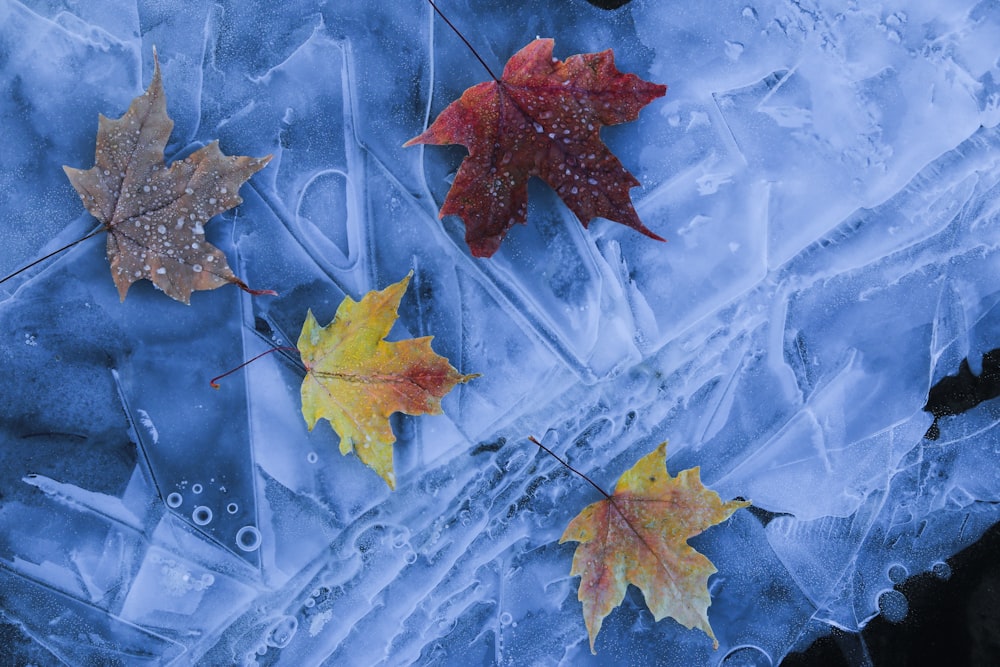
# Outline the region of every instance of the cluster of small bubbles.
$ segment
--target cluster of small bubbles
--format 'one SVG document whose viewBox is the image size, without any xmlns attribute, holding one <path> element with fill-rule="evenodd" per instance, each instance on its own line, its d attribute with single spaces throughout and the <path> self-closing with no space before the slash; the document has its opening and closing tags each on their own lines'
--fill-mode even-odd
<svg viewBox="0 0 1000 667">
<path fill-rule="evenodd" d="M 316 452 L 309 452 L 306 457 L 307 463 L 314 464 L 318 462 L 318 456 Z"/>
<path fill-rule="evenodd" d="M 212 510 L 206 506 L 197 506 L 193 511 L 191 516 L 195 524 L 202 526 L 209 524 L 213 518 Z"/>
<path fill-rule="evenodd" d="M 198 494 L 202 493 L 203 489 L 202 485 L 200 483 L 196 483 L 192 485 L 191 489 L 192 493 L 197 494 Z"/>
<path fill-rule="evenodd" d="M 894 584 L 900 584 L 904 582 L 908 576 L 908 571 L 903 565 L 895 564 L 888 569 L 888 579 Z"/>
<path fill-rule="evenodd" d="M 176 509 L 176 508 L 180 507 L 183 502 L 183 498 L 181 494 L 176 492 L 172 492 L 166 496 L 166 503 L 168 507 Z"/>
<path fill-rule="evenodd" d="M 181 596 L 191 590 L 202 591 L 212 586 L 215 582 L 214 574 L 205 573 L 200 577 L 194 577 L 191 572 L 180 563 L 173 559 L 153 555 L 150 559 L 152 563 L 160 565 L 161 581 L 167 594 L 175 596 Z"/>
<path fill-rule="evenodd" d="M 321 597 L 327 595 L 330 590 L 327 586 L 320 586 L 313 589 L 308 597 L 303 604 L 304 608 L 311 609 L 315 607 Z"/>
<path fill-rule="evenodd" d="M 249 552 L 255 551 L 260 547 L 261 541 L 261 535 L 258 529 L 253 526 L 244 526 L 236 533 L 236 544 L 242 551 Z"/>
<path fill-rule="evenodd" d="M 232 502 L 227 505 L 226 509 L 229 514 L 236 514 L 239 509 L 238 503 Z"/>
<path fill-rule="evenodd" d="M 931 568 L 931 572 L 940 579 L 945 580 L 949 579 L 952 573 L 951 567 L 945 561 L 940 561 L 933 564 Z"/>
</svg>

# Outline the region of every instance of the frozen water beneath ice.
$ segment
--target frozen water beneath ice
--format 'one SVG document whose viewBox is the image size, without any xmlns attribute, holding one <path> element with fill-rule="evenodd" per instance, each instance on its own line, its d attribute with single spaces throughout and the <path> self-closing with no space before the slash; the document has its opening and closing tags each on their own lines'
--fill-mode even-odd
<svg viewBox="0 0 1000 667">
<path fill-rule="evenodd" d="M 144 2 L 0 0 L 0 272 L 9 272 L 94 228 L 60 166 L 90 167 L 99 112 L 116 118 L 150 80 L 152 45 L 158 47 L 173 128 L 168 161 L 218 138 L 225 153 L 275 157 L 242 191 L 245 203 L 206 228 L 249 285 L 277 289 L 279 298 L 253 298 L 232 288 L 197 294 L 186 308 L 140 282 L 120 304 L 99 241 L 90 241 L 0 286 L 0 355 L 4 370 L 0 423 L 0 609 L 14 662 L 41 664 L 665 664 L 774 664 L 835 626 L 855 633 L 876 614 L 904 619 L 907 601 L 894 587 L 921 572 L 947 573 L 947 559 L 1000 519 L 996 402 L 941 419 L 938 440 L 922 439 L 933 418 L 921 410 L 931 385 L 1000 345 L 1000 128 L 1000 10 L 992 3 L 777 1 L 673 3 L 638 0 L 609 13 L 580 0 L 440 3 L 495 71 L 534 35 L 555 37 L 557 57 L 614 47 L 619 68 L 671 87 L 633 123 L 603 130 L 605 140 L 643 184 L 632 192 L 641 218 L 666 245 L 600 219 L 584 230 L 551 192 L 532 185 L 529 224 L 514 230 L 491 261 L 470 258 L 460 221 L 436 217 L 462 149 L 401 147 L 452 99 L 487 75 L 458 39 L 422 2 Z M 761 512 L 741 512 L 691 542 L 715 562 L 710 618 L 721 647 L 667 619 L 656 624 L 634 589 L 606 621 L 591 657 L 561 530 L 595 492 L 525 440 L 532 433 L 606 487 L 661 440 L 670 439 L 670 471 L 696 466 L 722 498 L 748 497 Z M 433 335 L 435 350 L 478 379 L 447 396 L 442 417 L 395 418 L 397 492 L 338 448 L 325 422 L 309 433 L 299 413 L 300 368 L 292 357 L 273 354 L 211 391 L 207 379 L 276 344 L 294 343 L 307 308 L 327 322 L 341 300 L 395 281 L 415 270 L 394 335 Z"/>
</svg>

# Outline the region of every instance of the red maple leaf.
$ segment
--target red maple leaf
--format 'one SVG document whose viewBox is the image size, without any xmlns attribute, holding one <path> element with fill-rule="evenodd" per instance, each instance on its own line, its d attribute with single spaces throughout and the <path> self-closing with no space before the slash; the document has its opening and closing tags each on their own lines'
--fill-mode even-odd
<svg viewBox="0 0 1000 667">
<path fill-rule="evenodd" d="M 631 203 L 629 189 L 640 184 L 600 139 L 600 126 L 634 121 L 642 107 L 666 93 L 666 85 L 654 84 L 615 69 L 613 51 L 575 55 L 562 62 L 552 57 L 553 39 L 536 39 L 508 60 L 501 78 L 473 86 L 446 108 L 426 131 L 404 144 L 462 144 L 470 150 L 456 176 L 439 214 L 461 216 L 466 226 L 466 240 L 474 257 L 491 257 L 512 225 L 526 222 L 528 177 L 536 175 L 552 187 L 585 227 L 594 216 L 622 223 L 656 240 L 664 240 L 643 225 Z"/>
</svg>

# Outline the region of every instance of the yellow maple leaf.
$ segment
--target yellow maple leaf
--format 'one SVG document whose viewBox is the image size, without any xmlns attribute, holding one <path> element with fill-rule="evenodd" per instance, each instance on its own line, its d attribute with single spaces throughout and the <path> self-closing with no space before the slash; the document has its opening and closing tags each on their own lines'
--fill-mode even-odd
<svg viewBox="0 0 1000 667">
<path fill-rule="evenodd" d="M 402 280 L 380 291 L 370 291 L 359 303 L 347 296 L 340 305 L 333 320 L 327 327 L 320 327 L 312 313 L 308 312 L 297 346 L 307 371 L 302 387 L 302 412 L 310 431 L 320 418 L 326 418 L 340 437 L 341 454 L 354 450 L 362 461 L 377 472 L 391 488 L 395 488 L 392 445 L 396 441 L 389 422 L 391 413 L 402 412 L 410 415 L 441 414 L 441 398 L 457 385 L 479 376 L 461 374 L 431 349 L 431 336 L 394 342 L 383 341 L 398 317 L 397 309 L 413 272 Z"/>
<path fill-rule="evenodd" d="M 578 593 L 593 652 L 595 640 L 606 616 L 623 601 L 628 583 L 636 585 L 642 592 L 649 608 L 657 622 L 669 615 L 686 627 L 702 629 L 719 646 L 708 620 L 707 610 L 711 602 L 707 586 L 708 577 L 717 571 L 711 561 L 688 545 L 687 540 L 711 526 L 722 522 L 738 509 L 750 505 L 745 501 L 722 502 L 718 494 L 702 485 L 697 467 L 680 472 L 675 478 L 666 471 L 666 446 L 665 442 L 622 475 L 613 494 L 588 506 L 570 522 L 559 542 L 578 541 L 570 575 L 582 577 Z"/>
</svg>

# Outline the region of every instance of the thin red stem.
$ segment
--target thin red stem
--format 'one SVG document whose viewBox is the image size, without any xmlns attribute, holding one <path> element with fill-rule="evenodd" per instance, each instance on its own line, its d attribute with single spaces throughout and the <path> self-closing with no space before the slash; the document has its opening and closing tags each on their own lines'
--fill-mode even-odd
<svg viewBox="0 0 1000 667">
<path fill-rule="evenodd" d="M 252 295 L 256 296 L 260 296 L 264 295 L 269 296 L 278 296 L 278 294 L 275 290 L 267 289 L 259 289 L 245 288 L 245 291 Z"/>
<path fill-rule="evenodd" d="M 427 0 L 433 9 L 460 38 L 486 70 L 494 81 L 499 83 L 500 81 L 476 50 L 466 38 L 451 22 L 436 5 L 433 0 Z"/>
<path fill-rule="evenodd" d="M 528 436 L 528 439 L 554 458 L 567 468 L 585 480 L 590 484 L 606 498 L 611 500 L 612 496 L 605 491 L 590 478 L 582 472 L 578 471 L 535 438 L 534 436 Z"/>
<path fill-rule="evenodd" d="M 238 278 L 233 277 L 229 280 L 241 289 L 254 296 L 259 296 L 264 295 L 275 296 L 279 295 L 276 291 L 268 289 L 261 290 L 257 289 L 251 289 L 248 285 Z"/>
<path fill-rule="evenodd" d="M 10 274 L 0 279 L 0 284 L 26 271 L 44 261 L 73 247 L 78 244 L 83 242 L 95 236 L 106 229 L 102 226 L 83 237 L 72 242 L 35 260 L 27 265 Z"/>
<path fill-rule="evenodd" d="M 232 374 L 259 359 L 269 354 L 279 351 L 298 351 L 296 347 L 282 346 L 274 347 L 256 356 L 234 368 L 222 374 L 211 379 L 209 384 L 215 389 L 221 388 L 217 381 L 227 376 Z"/>
</svg>

